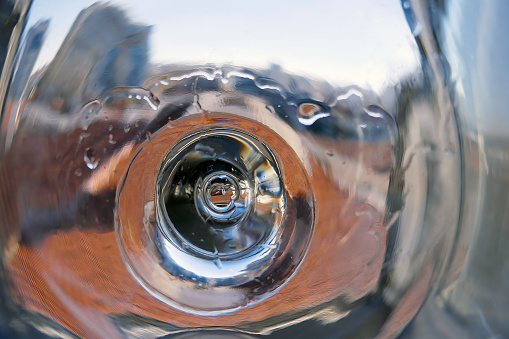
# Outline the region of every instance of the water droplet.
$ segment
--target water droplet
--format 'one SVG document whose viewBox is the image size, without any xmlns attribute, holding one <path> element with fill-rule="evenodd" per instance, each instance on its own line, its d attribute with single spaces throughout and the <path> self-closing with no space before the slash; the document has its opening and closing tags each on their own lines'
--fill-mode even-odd
<svg viewBox="0 0 509 339">
<path fill-rule="evenodd" d="M 270 249 L 270 250 L 278 248 L 277 247 L 277 245 L 273 244 L 262 244 L 261 247 L 266 249 Z"/>
<path fill-rule="evenodd" d="M 198 143 L 197 145 L 196 143 L 195 150 L 197 151 L 212 155 L 213 153 L 214 155 L 214 149 L 206 144 Z"/>
<path fill-rule="evenodd" d="M 300 123 L 307 126 L 311 125 L 318 120 L 326 117 L 330 116 L 330 113 L 324 112 L 321 106 L 317 104 L 313 103 L 302 103 L 298 106 L 297 111 L 298 119 Z"/>
<path fill-rule="evenodd" d="M 108 106 L 114 109 L 124 109 L 128 108 L 140 110 L 156 110 L 159 108 L 160 102 L 158 98 L 151 92 L 143 88 L 123 87 L 117 87 L 101 95 L 100 101 L 103 106 Z"/>
<path fill-rule="evenodd" d="M 319 105 L 312 103 L 303 103 L 298 106 L 297 110 L 297 114 L 298 114 L 302 117 L 308 118 L 311 117 L 317 113 L 322 109 Z M 280 106 L 279 104 L 278 107 Z"/>
<path fill-rule="evenodd" d="M 81 144 L 82 140 L 90 136 L 90 133 L 81 133 L 79 139 L 79 144 Z"/>
<path fill-rule="evenodd" d="M 222 269 L 223 265 L 222 266 L 222 262 L 220 258 L 215 258 L 213 261 L 215 265 L 216 265 L 218 269 Z"/>
<path fill-rule="evenodd" d="M 414 30 L 413 28 L 412 33 L 414 37 L 418 37 L 420 34 L 422 30 L 422 25 L 419 21 L 414 27 Z"/>
<path fill-rule="evenodd" d="M 372 212 L 368 210 L 359 210 L 355 211 L 355 216 L 359 217 L 362 216 L 366 215 L 367 216 L 372 216 Z"/>
<path fill-rule="evenodd" d="M 108 129 L 109 132 L 110 130 L 110 133 L 113 129 L 113 125 L 110 125 Z"/>
<path fill-rule="evenodd" d="M 108 143 L 112 144 L 116 144 L 116 142 L 117 141 L 113 140 L 113 135 L 111 134 L 109 134 L 108 139 Z"/>
<path fill-rule="evenodd" d="M 96 118 L 102 107 L 99 101 L 98 100 L 94 100 L 83 107 L 81 115 L 83 118 L 82 124 L 82 128 L 83 130 L 87 130 L 89 126 Z"/>
<path fill-rule="evenodd" d="M 82 172 L 81 169 L 77 169 L 73 172 L 74 174 L 74 175 L 78 177 L 82 176 Z"/>
<path fill-rule="evenodd" d="M 124 127 L 124 132 L 127 133 L 130 131 L 130 124 L 126 124 Z"/>
<path fill-rule="evenodd" d="M 403 7 L 404 9 L 408 9 L 410 8 L 410 4 L 409 1 L 404 1 L 403 3 Z"/>
<path fill-rule="evenodd" d="M 93 170 L 93 169 L 97 168 L 100 159 L 97 156 L 97 152 L 94 150 L 90 148 L 87 148 L 84 155 L 84 160 L 88 168 Z"/>
</svg>

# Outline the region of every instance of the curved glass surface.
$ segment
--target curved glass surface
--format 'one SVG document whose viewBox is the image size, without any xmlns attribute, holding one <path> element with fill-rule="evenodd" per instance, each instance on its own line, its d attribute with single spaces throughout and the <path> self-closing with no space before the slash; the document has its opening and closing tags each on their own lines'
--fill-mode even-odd
<svg viewBox="0 0 509 339">
<path fill-rule="evenodd" d="M 502 337 L 509 334 L 505 320 L 506 249 L 507 162 L 503 96 L 508 76 L 504 16 L 509 10 L 501 1 L 488 4 L 429 1 L 296 1 L 238 3 L 234 1 L 22 1 L 0 3 L 2 73 L 0 79 L 0 212 L 1 282 L 0 334 L 10 337 L 106 337 L 110 338 L 209 337 L 254 338 L 264 334 L 276 337 Z"/>
</svg>

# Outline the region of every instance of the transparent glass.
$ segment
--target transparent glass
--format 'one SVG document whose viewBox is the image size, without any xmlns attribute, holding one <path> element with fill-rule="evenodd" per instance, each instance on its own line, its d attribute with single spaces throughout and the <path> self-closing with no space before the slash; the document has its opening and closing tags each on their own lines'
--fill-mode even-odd
<svg viewBox="0 0 509 339">
<path fill-rule="evenodd" d="M 20 1 L 1 2 L 1 50 L 0 209 L 1 285 L 0 334 L 10 337 L 102 337 L 115 338 L 200 337 L 253 338 L 263 334 L 278 337 L 492 337 L 509 335 L 506 323 L 506 223 L 508 156 L 502 99 L 509 71 L 505 57 L 508 45 L 503 17 L 509 10 L 501 1 L 491 3 L 424 1 L 260 1 L 244 3 L 233 1 Z"/>
</svg>

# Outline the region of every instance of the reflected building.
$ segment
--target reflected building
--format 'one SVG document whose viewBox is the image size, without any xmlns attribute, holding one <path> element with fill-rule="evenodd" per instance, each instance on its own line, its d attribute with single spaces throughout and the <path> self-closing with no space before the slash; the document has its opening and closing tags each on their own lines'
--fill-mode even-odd
<svg viewBox="0 0 509 339">
<path fill-rule="evenodd" d="M 121 9 L 107 4 L 98 3 L 91 6 L 81 12 L 75 21 L 53 61 L 47 67 L 38 84 L 35 100 L 49 103 L 52 109 L 59 112 L 75 112 L 85 103 L 78 98 L 94 98 L 107 89 L 119 86 L 139 86 L 145 77 L 146 67 L 148 60 L 148 41 L 151 28 L 132 23 Z"/>
<path fill-rule="evenodd" d="M 14 70 L 16 74 L 15 79 L 11 86 L 9 94 L 11 98 L 19 98 L 28 82 L 30 76 L 42 46 L 47 31 L 49 27 L 50 22 L 49 20 L 45 20 L 39 22 L 30 29 L 26 36 L 22 51 L 19 55 L 19 60 L 16 64 L 16 69 Z"/>
</svg>

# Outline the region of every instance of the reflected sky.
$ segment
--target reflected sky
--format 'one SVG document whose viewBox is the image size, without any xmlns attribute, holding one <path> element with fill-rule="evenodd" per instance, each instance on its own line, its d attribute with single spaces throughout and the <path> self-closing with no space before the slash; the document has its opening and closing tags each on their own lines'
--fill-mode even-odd
<svg viewBox="0 0 509 339">
<path fill-rule="evenodd" d="M 203 1 L 126 1 L 112 1 L 111 4 L 124 8 L 135 22 L 145 25 L 154 25 L 150 39 L 150 61 L 155 64 L 173 64 L 177 63 L 196 64 L 231 64 L 249 67 L 264 68 L 275 62 L 289 72 L 324 80 L 339 86 L 354 84 L 379 91 L 415 69 L 419 62 L 417 49 L 398 0 L 324 1 L 276 1 L 264 0 L 252 2 L 248 5 L 230 0 L 217 2 Z M 73 1 L 63 2 L 55 0 L 37 1 L 33 3 L 29 16 L 28 27 L 45 18 L 51 19 L 48 35 L 35 66 L 36 70 L 51 61 L 80 11 L 95 2 L 91 1 Z"/>
<path fill-rule="evenodd" d="M 483 2 L 470 1 L 465 3 L 450 2 L 447 7 L 444 23 L 445 28 L 443 41 L 444 51 L 451 67 L 451 75 L 455 85 L 456 99 L 463 118 L 462 123 L 466 125 L 467 129 L 477 129 L 484 134 L 504 137 L 508 136 L 507 110 L 506 97 L 509 84 L 509 69 L 508 65 L 509 41 L 507 35 L 509 24 L 506 17 L 509 12 L 509 3 L 503 1 Z"/>
</svg>

